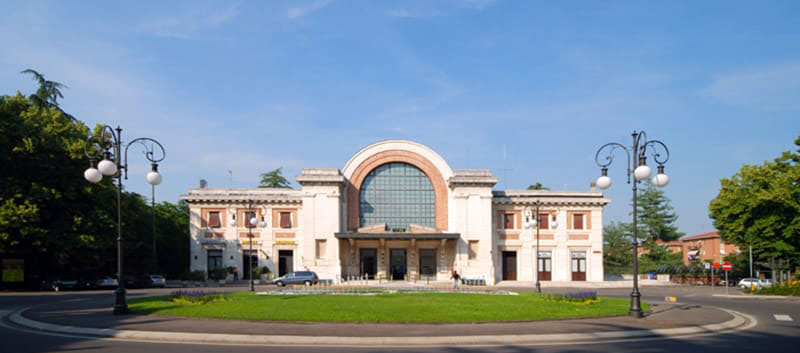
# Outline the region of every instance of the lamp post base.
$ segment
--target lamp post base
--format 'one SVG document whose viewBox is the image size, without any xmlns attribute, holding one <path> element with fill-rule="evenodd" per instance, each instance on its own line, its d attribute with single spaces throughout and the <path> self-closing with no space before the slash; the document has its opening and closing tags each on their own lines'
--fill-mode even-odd
<svg viewBox="0 0 800 353">
<path fill-rule="evenodd" d="M 126 291 L 122 288 L 118 288 L 115 292 L 116 299 L 113 311 L 113 315 L 125 315 L 129 313 L 128 308 L 125 297 Z"/>
<path fill-rule="evenodd" d="M 643 318 L 645 313 L 641 310 L 640 299 L 641 295 L 636 288 L 632 294 L 631 292 L 631 306 L 628 315 L 632 317 L 639 318 Z"/>
</svg>

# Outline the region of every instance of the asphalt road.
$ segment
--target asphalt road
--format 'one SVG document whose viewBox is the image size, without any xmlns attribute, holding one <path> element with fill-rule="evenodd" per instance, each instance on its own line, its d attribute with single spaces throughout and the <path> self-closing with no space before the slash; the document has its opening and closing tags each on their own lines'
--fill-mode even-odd
<svg viewBox="0 0 800 353">
<path fill-rule="evenodd" d="M 500 346 L 432 347 L 326 347 L 304 346 L 284 347 L 272 346 L 226 346 L 143 342 L 88 338 L 41 333 L 19 328 L 5 320 L 0 325 L 0 353 L 55 352 L 67 351 L 76 352 L 183 352 L 191 353 L 214 352 L 322 352 L 534 352 L 724 352 L 796 352 L 800 342 L 800 301 L 769 299 L 740 299 L 712 297 L 709 287 L 646 287 L 642 290 L 643 300 L 654 303 L 663 302 L 665 296 L 676 296 L 681 303 L 709 305 L 735 310 L 754 316 L 758 319 L 758 324 L 748 330 L 722 334 L 677 338 L 651 338 L 634 341 L 598 342 L 569 345 Z M 0 294 L 0 317 L 17 308 L 58 301 L 67 306 L 80 300 L 108 301 L 110 309 L 113 299 L 112 291 L 97 292 L 88 292 Z M 628 297 L 630 289 L 599 289 L 600 296 Z M 134 290 L 129 292 L 130 296 L 142 295 L 154 290 Z M 774 315 L 788 315 L 793 321 L 779 321 Z M 565 292 L 571 289 L 557 288 L 545 292 Z M 715 293 L 722 294 L 724 289 L 716 288 Z M 515 288 L 515 290 L 532 290 L 532 288 Z"/>
</svg>

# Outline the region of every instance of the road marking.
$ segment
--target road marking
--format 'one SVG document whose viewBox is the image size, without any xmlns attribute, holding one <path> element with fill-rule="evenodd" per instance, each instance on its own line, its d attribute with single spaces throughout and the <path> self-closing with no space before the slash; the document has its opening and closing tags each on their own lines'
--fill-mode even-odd
<svg viewBox="0 0 800 353">
<path fill-rule="evenodd" d="M 784 315 L 774 314 L 775 319 L 779 321 L 793 321 L 793 319 L 788 315 Z"/>
</svg>

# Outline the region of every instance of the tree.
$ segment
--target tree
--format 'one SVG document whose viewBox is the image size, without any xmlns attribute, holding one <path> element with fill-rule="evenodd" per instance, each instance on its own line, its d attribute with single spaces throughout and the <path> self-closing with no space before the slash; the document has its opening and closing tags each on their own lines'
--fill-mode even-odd
<svg viewBox="0 0 800 353">
<path fill-rule="evenodd" d="M 289 188 L 291 187 L 289 182 L 286 178 L 282 176 L 282 167 L 281 167 L 266 173 L 262 173 L 259 188 Z"/>
<path fill-rule="evenodd" d="M 630 224 L 621 222 L 614 222 L 603 227 L 603 249 L 604 255 L 603 259 L 604 265 L 604 269 L 607 274 L 614 274 L 631 273 L 632 256 L 632 241 L 631 228 Z"/>
<path fill-rule="evenodd" d="M 96 184 L 87 183 L 82 176 L 88 164 L 84 151 L 89 129 L 85 124 L 69 116 L 53 105 L 40 106 L 36 98 L 27 98 L 18 92 L 15 96 L 0 96 L 0 166 L 0 248 L 0 259 L 23 259 L 25 278 L 28 286 L 37 286 L 40 281 L 68 275 L 84 279 L 115 273 L 117 228 L 116 217 L 116 187 L 109 177 Z M 151 209 L 139 194 L 122 192 L 122 202 L 126 268 L 129 274 L 143 273 L 152 259 L 152 230 Z M 174 277 L 188 269 L 189 212 L 186 205 L 163 203 L 156 208 L 157 236 L 161 257 L 158 263 Z"/>
<path fill-rule="evenodd" d="M 64 98 L 60 89 L 62 88 L 66 88 L 66 86 L 58 82 L 46 80 L 43 74 L 41 74 L 32 69 L 27 69 L 21 72 L 23 74 L 30 74 L 39 85 L 39 86 L 36 92 L 28 97 L 33 104 L 41 108 L 50 107 L 58 107 L 58 98 Z"/>
<path fill-rule="evenodd" d="M 540 182 L 535 182 L 537 183 L 528 186 L 527 190 L 549 190 L 549 188 L 543 186 Z"/>
<path fill-rule="evenodd" d="M 678 231 L 674 224 L 678 218 L 663 191 L 649 184 L 645 188 L 641 189 L 637 196 L 637 218 L 638 236 L 640 241 L 656 240 L 669 241 L 676 240 L 685 234 Z"/>
<path fill-rule="evenodd" d="M 800 136 L 794 142 L 798 149 L 794 153 L 787 151 L 773 161 L 766 161 L 760 166 L 744 165 L 741 170 L 730 178 L 722 179 L 718 196 L 710 202 L 709 211 L 715 227 L 719 230 L 721 238 L 744 249 L 752 245 L 754 257 L 761 259 L 783 258 L 797 264 L 800 257 Z"/>
</svg>

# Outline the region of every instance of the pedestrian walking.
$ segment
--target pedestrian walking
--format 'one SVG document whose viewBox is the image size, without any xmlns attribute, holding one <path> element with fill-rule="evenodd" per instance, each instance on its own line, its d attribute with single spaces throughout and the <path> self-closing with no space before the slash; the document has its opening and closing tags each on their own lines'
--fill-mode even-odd
<svg viewBox="0 0 800 353">
<path fill-rule="evenodd" d="M 232 273 L 233 271 L 233 277 L 234 281 L 238 281 L 238 268 L 236 267 L 234 267 Z"/>
<path fill-rule="evenodd" d="M 458 289 L 461 276 L 458 273 L 454 268 L 451 272 L 451 279 L 455 280 L 454 281 L 454 289 Z"/>
</svg>

